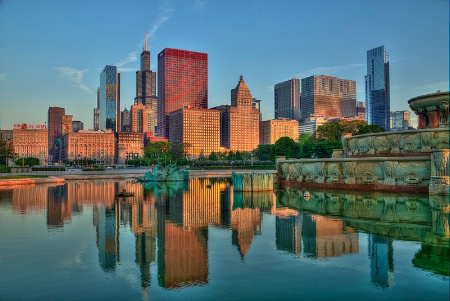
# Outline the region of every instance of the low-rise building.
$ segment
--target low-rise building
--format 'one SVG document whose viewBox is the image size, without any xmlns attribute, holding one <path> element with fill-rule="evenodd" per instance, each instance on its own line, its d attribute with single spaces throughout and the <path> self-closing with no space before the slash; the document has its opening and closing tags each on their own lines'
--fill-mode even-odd
<svg viewBox="0 0 450 301">
<path fill-rule="evenodd" d="M 280 117 L 277 119 L 262 121 L 260 124 L 260 144 L 273 144 L 282 137 L 287 137 L 291 138 L 295 141 L 299 140 L 298 139 L 298 121 L 286 118 Z"/>
<path fill-rule="evenodd" d="M 21 158 L 33 157 L 40 159 L 40 165 L 47 165 L 48 147 L 48 131 L 45 125 L 15 124 L 12 133 L 12 139 L 15 153 Z"/>
<path fill-rule="evenodd" d="M 74 162 L 93 161 L 100 164 L 113 165 L 115 162 L 116 147 L 114 134 L 112 130 L 95 131 L 89 130 L 81 130 L 79 131 L 66 133 L 63 137 L 63 148 L 62 150 L 63 154 L 62 158 L 63 162 Z"/>
</svg>

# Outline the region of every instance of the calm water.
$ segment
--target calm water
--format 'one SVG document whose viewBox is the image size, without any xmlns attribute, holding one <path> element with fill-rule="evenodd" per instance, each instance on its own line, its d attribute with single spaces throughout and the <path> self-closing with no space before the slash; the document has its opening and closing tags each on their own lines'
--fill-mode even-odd
<svg viewBox="0 0 450 301">
<path fill-rule="evenodd" d="M 45 186 L 0 190 L 0 300 L 332 300 L 449 300 L 449 219 L 448 200 L 417 195 L 369 194 L 310 191 L 310 199 L 305 201 L 302 191 L 278 190 L 274 193 L 235 193 L 229 179 L 192 179 L 188 182 L 171 185 L 144 185 L 127 181 L 116 182 L 110 181 L 69 182 L 61 186 Z M 115 199 L 115 194 L 123 189 L 136 192 L 133 198 Z"/>
</svg>

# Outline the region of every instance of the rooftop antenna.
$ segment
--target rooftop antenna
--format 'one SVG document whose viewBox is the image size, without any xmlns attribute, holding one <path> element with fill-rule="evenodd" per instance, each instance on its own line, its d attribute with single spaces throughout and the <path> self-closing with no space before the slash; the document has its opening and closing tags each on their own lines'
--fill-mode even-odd
<svg viewBox="0 0 450 301">
<path fill-rule="evenodd" d="M 144 46 L 144 51 L 148 51 L 148 34 L 146 31 Z"/>
</svg>

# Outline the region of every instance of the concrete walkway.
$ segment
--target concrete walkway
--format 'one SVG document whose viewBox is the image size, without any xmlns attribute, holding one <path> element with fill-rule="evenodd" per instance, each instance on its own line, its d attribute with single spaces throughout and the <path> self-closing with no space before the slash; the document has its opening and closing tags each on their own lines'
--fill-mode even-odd
<svg viewBox="0 0 450 301">
<path fill-rule="evenodd" d="M 90 180 L 94 179 L 98 180 L 103 179 L 121 180 L 128 179 L 134 179 L 144 175 L 149 169 L 139 168 L 133 169 L 117 169 L 101 171 L 94 171 L 90 172 L 82 171 L 40 171 L 25 173 L 1 173 L 0 176 L 25 175 L 49 175 L 49 178 L 32 178 L 0 179 L 0 189 L 5 188 L 12 188 L 22 186 L 29 186 L 39 184 L 53 184 L 60 185 L 69 180 Z M 205 177 L 231 177 L 233 170 L 188 170 L 190 178 Z M 258 173 L 272 173 L 276 178 L 276 170 L 235 170 L 236 173 L 249 173 L 253 172 Z"/>
</svg>

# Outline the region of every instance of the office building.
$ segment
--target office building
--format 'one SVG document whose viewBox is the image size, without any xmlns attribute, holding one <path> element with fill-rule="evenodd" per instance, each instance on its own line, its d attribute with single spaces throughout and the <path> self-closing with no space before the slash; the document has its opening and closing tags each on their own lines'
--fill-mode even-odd
<svg viewBox="0 0 450 301">
<path fill-rule="evenodd" d="M 221 150 L 220 145 L 220 111 L 211 109 L 189 108 L 185 107 L 173 112 L 169 114 L 170 133 L 169 140 L 172 144 L 173 150 L 177 150 L 181 142 L 188 147 L 184 150 L 187 155 L 195 157 L 202 155 L 207 157 L 213 152 L 218 152 Z"/>
<path fill-rule="evenodd" d="M 164 137 L 169 138 L 169 114 L 174 111 L 186 106 L 193 108 L 199 108 L 208 109 L 208 55 L 204 53 L 190 51 L 170 48 L 166 48 L 158 54 L 158 78 L 157 135 Z"/>
<path fill-rule="evenodd" d="M 410 112 L 406 110 L 404 111 L 396 111 L 392 113 L 392 123 L 391 130 L 397 130 L 395 131 L 404 130 L 408 130 L 408 129 L 410 125 Z"/>
<path fill-rule="evenodd" d="M 320 114 L 326 117 L 351 117 L 356 115 L 356 82 L 352 80 L 347 80 L 325 75 L 317 76 L 314 75 L 301 80 L 301 119 L 303 120 L 307 118 L 312 114 Z"/>
<path fill-rule="evenodd" d="M 49 132 L 45 125 L 39 125 L 35 126 L 24 124 L 15 124 L 13 129 L 12 140 L 15 154 L 18 154 L 19 158 L 26 158 L 31 157 L 38 158 L 40 162 L 40 165 L 46 165 L 47 163 Z"/>
<path fill-rule="evenodd" d="M 381 46 L 367 51 L 367 74 L 365 78 L 365 89 L 366 111 L 366 119 L 369 124 L 376 124 L 388 130 L 390 126 L 390 91 L 389 68 L 389 56 L 383 45 Z"/>
<path fill-rule="evenodd" d="M 13 131 L 11 130 L 4 130 L 0 129 L 0 139 L 1 139 L 7 142 L 11 142 L 12 141 Z"/>
<path fill-rule="evenodd" d="M 221 146 L 233 151 L 251 151 L 258 147 L 259 141 L 259 128 L 260 114 L 259 110 L 253 107 L 253 98 L 250 92 L 241 75 L 236 88 L 231 90 L 231 106 L 224 105 L 214 108 L 221 111 Z"/>
<path fill-rule="evenodd" d="M 67 132 L 62 139 L 64 143 L 63 147 L 62 160 L 64 162 L 76 162 L 76 163 L 89 161 L 99 163 L 104 163 L 108 165 L 114 165 L 116 148 L 114 133 L 110 130 L 97 131 L 87 130 L 81 130 L 77 132 Z"/>
<path fill-rule="evenodd" d="M 48 129 L 48 163 L 57 162 L 60 160 L 59 152 L 60 152 L 62 132 L 62 116 L 65 115 L 65 109 L 58 107 L 49 107 L 48 112 L 48 119 L 47 123 Z"/>
<path fill-rule="evenodd" d="M 80 121 L 72 121 L 72 131 L 75 132 L 80 131 L 78 130 L 83 130 L 84 128 L 84 123 Z"/>
<path fill-rule="evenodd" d="M 117 132 L 117 143 L 116 147 L 117 151 L 117 164 L 127 164 L 129 160 L 135 160 L 143 157 L 144 149 L 144 133 L 126 132 Z"/>
<path fill-rule="evenodd" d="M 299 120 L 301 116 L 300 115 L 300 99 L 301 95 L 300 90 L 300 80 L 294 77 L 293 79 L 279 83 L 274 85 L 274 105 L 275 119 L 282 117 L 294 120 Z"/>
<path fill-rule="evenodd" d="M 121 131 L 126 132 L 130 132 L 131 130 L 131 113 L 125 106 L 124 110 L 121 113 Z"/>
<path fill-rule="evenodd" d="M 94 108 L 93 116 L 94 120 L 93 119 L 94 130 L 97 131 L 99 130 L 99 121 L 100 115 L 99 110 L 100 112 L 99 108 Z"/>
<path fill-rule="evenodd" d="M 356 116 L 364 120 L 366 120 L 366 103 L 362 101 L 357 101 L 356 112 Z"/>
<path fill-rule="evenodd" d="M 260 144 L 273 144 L 282 137 L 287 137 L 291 138 L 295 141 L 298 141 L 298 121 L 286 118 L 279 117 L 278 119 L 268 120 L 260 122 Z"/>
<path fill-rule="evenodd" d="M 120 126 L 120 73 L 117 72 L 117 67 L 107 65 L 103 70 L 100 75 L 100 97 L 99 120 L 99 130 L 108 129 L 115 131 L 119 130 Z"/>
<path fill-rule="evenodd" d="M 304 122 L 299 123 L 298 130 L 298 134 L 309 134 L 314 135 L 317 130 L 318 127 L 323 124 L 327 122 L 329 118 L 322 116 L 324 115 L 318 114 L 312 114 L 307 118 L 303 121 Z"/>
</svg>

